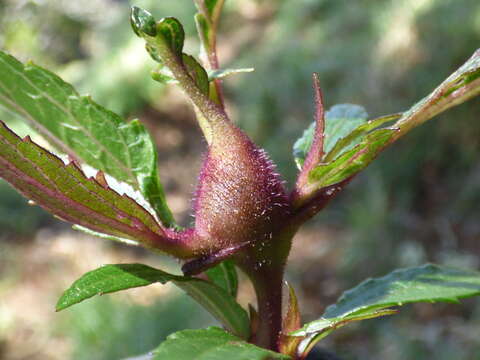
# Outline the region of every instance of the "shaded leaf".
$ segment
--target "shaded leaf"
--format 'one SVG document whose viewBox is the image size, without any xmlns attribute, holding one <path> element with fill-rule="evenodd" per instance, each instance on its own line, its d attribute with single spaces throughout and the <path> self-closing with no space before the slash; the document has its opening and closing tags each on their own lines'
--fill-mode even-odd
<svg viewBox="0 0 480 360">
<path fill-rule="evenodd" d="M 367 121 L 368 115 L 364 108 L 358 105 L 348 104 L 339 104 L 333 106 L 325 115 L 325 128 L 324 149 L 324 153 L 328 154 L 339 140 L 350 134 L 353 130 Z M 301 168 L 308 152 L 312 145 L 315 127 L 315 122 L 313 122 L 304 132 L 301 138 L 296 141 L 293 148 L 294 157 L 298 167 Z"/>
<path fill-rule="evenodd" d="M 89 96 L 80 96 L 73 87 L 54 74 L 40 67 L 30 63 L 24 65 L 11 56 L 0 51 L 0 103 L 21 116 L 62 152 L 108 174 L 140 191 L 150 204 L 162 222 L 167 226 L 173 226 L 174 220 L 166 203 L 164 193 L 158 177 L 156 148 L 151 138 L 141 123 L 137 120 L 126 123 L 121 117 L 97 104 Z"/>
<path fill-rule="evenodd" d="M 219 264 L 209 269 L 205 272 L 209 279 L 216 284 L 228 292 L 232 297 L 236 298 L 237 294 L 238 286 L 238 277 L 235 265 L 233 261 L 229 260 L 225 260 Z"/>
<path fill-rule="evenodd" d="M 333 330 L 351 322 L 392 314 L 397 311 L 390 308 L 418 302 L 452 302 L 457 303 L 460 299 L 480 295 L 480 273 L 475 271 L 454 269 L 449 267 L 429 264 L 423 266 L 396 270 L 384 277 L 366 280 L 356 287 L 344 293 L 336 304 L 329 306 L 326 310 L 321 319 L 308 323 L 301 329 L 290 334 L 296 336 L 308 336 L 308 345 L 302 344 L 308 348 L 313 346 L 311 342 L 315 342 L 326 336 Z"/>
<path fill-rule="evenodd" d="M 207 73 L 205 70 L 197 61 L 192 55 L 183 54 L 183 62 L 190 76 L 192 77 L 200 91 L 207 96 L 209 95 L 209 81 Z"/>
<path fill-rule="evenodd" d="M 174 275 L 142 264 L 116 264 L 114 265 L 107 265 L 87 273 L 73 283 L 70 288 L 66 290 L 59 300 L 56 307 L 57 311 L 61 310 L 97 295 L 115 292 L 132 288 L 145 286 L 155 283 L 161 283 L 172 282 L 197 301 L 230 331 L 243 338 L 247 339 L 249 335 L 249 323 L 247 313 L 225 290 L 214 284 L 197 278 Z"/>
<path fill-rule="evenodd" d="M 185 330 L 177 332 L 169 336 L 157 349 L 153 351 L 153 360 L 226 360 L 286 360 L 291 358 L 287 356 L 264 349 L 248 343 L 233 335 L 217 327 L 208 327 L 210 328 L 195 330 Z"/>
<path fill-rule="evenodd" d="M 23 140 L 13 133 L 0 120 L 0 176 L 6 180 L 26 197 L 62 219 L 102 233 L 143 243 L 145 246 L 155 247 L 158 242 L 163 240 L 165 233 L 150 213 L 128 196 L 119 194 L 104 184 L 93 178 L 87 178 L 78 166 L 73 161 L 66 165 L 62 160 L 34 143 L 27 137 Z"/>
</svg>

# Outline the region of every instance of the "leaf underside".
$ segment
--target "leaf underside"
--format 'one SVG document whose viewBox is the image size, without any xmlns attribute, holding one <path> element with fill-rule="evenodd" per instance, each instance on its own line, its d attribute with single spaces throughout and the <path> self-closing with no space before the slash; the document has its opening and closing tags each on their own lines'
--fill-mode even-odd
<svg viewBox="0 0 480 360">
<path fill-rule="evenodd" d="M 172 282 L 183 290 L 207 310 L 231 332 L 242 338 L 247 339 L 249 335 L 249 322 L 247 313 L 235 300 L 229 293 L 222 288 L 212 283 L 197 278 L 175 275 L 141 264 L 115 264 L 104 266 L 85 274 L 71 285 L 63 294 L 57 302 L 56 310 L 59 311 L 92 297 L 95 296 L 158 283 L 164 284 L 168 282 Z"/>
<path fill-rule="evenodd" d="M 179 360 L 282 360 L 292 359 L 288 356 L 273 352 L 248 343 L 233 335 L 219 328 L 213 327 L 196 330 L 184 330 L 170 335 L 153 353 L 152 360 L 168 360 L 172 359 Z"/>
<path fill-rule="evenodd" d="M 21 116 L 53 145 L 60 151 L 131 186 L 143 194 L 165 226 L 174 226 L 173 218 L 166 204 L 164 193 L 158 177 L 156 148 L 145 128 L 137 119 L 127 123 L 121 117 L 97 104 L 88 96 L 80 96 L 73 87 L 54 74 L 32 63 L 23 64 L 10 55 L 0 51 L 0 104 Z"/>
<path fill-rule="evenodd" d="M 7 128 L 5 124 L 0 121 L 0 177 L 6 180 L 26 197 L 62 219 L 105 234 L 133 240 L 147 245 L 152 245 L 164 235 L 163 231 L 152 215 L 127 195 L 121 195 L 93 178 L 87 178 L 78 166 L 73 162 L 66 164 L 59 158 L 34 143 L 27 137 L 23 140 Z"/>
<path fill-rule="evenodd" d="M 344 293 L 336 304 L 329 306 L 321 318 L 305 325 L 299 330 L 290 335 L 308 337 L 303 346 L 309 348 L 332 331 L 350 322 L 373 318 L 396 313 L 396 310 L 391 308 L 413 303 L 422 302 L 447 302 L 458 303 L 459 299 L 480 295 L 480 272 L 456 269 L 444 266 L 428 264 L 422 266 L 396 270 L 384 277 L 366 280 L 354 288 Z"/>
</svg>

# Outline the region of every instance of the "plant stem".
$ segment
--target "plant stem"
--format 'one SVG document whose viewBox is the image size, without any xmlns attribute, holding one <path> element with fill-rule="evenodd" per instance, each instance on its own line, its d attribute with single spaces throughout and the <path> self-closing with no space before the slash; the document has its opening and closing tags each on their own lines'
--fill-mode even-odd
<svg viewBox="0 0 480 360">
<path fill-rule="evenodd" d="M 258 312 L 258 328 L 252 342 L 259 346 L 278 352 L 278 338 L 282 328 L 282 297 L 283 275 L 283 270 L 269 269 L 268 268 L 263 271 L 258 271 L 251 279 L 257 296 Z"/>
<path fill-rule="evenodd" d="M 236 263 L 246 274 L 252 282 L 257 298 L 258 324 L 258 328 L 254 329 L 254 333 L 250 342 L 258 346 L 278 352 L 278 340 L 282 327 L 282 296 L 284 269 L 291 246 L 293 236 L 297 229 L 296 227 L 283 228 L 278 236 L 265 243 L 261 242 L 257 242 L 251 247 L 246 249 L 238 254 L 236 258 Z"/>
</svg>

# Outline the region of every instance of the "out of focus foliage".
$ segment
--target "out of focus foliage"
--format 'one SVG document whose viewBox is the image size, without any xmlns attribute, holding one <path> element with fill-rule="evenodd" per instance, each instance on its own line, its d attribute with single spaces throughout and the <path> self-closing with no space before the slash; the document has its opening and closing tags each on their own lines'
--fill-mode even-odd
<svg viewBox="0 0 480 360">
<path fill-rule="evenodd" d="M 290 153 L 292 144 L 312 120 L 313 106 L 310 76 L 315 71 L 319 73 L 327 107 L 340 102 L 362 104 L 372 117 L 402 110 L 422 97 L 470 56 L 480 46 L 480 2 L 476 0 L 400 0 L 396 1 L 298 0 L 228 0 L 219 40 L 220 61 L 224 67 L 255 67 L 255 73 L 236 75 L 225 81 L 230 108 L 241 126 L 269 151 L 283 173 L 291 180 L 296 168 Z M 308 268 L 309 276 L 292 268 L 292 275 L 301 281 L 304 295 L 313 299 L 324 295 L 333 274 L 340 275 L 336 289 L 341 290 L 353 286 L 365 277 L 379 275 L 397 266 L 412 266 L 428 261 L 476 268 L 480 266 L 480 127 L 480 101 L 475 99 L 414 131 L 390 149 L 347 189 L 312 225 L 326 227 L 336 234 L 333 264 L 319 259 Z M 58 0 L 2 0 L 0 4 L 0 47 L 24 59 L 30 59 L 57 72 L 102 104 L 126 116 L 148 112 L 167 114 L 166 101 L 180 103 L 178 96 L 150 79 L 149 73 L 155 63 L 144 54 L 141 40 L 134 36 L 128 24 L 128 7 L 133 4 L 150 9 L 157 17 L 174 15 L 187 25 L 187 46 L 193 54 L 198 46 L 191 23 L 194 9 L 191 1 L 159 0 L 127 1 L 101 0 L 93 2 Z M 336 340 L 338 348 L 346 348 L 345 359 L 369 357 L 396 359 L 472 359 L 480 353 L 478 338 L 469 336 L 480 332 L 479 309 L 472 306 L 453 313 L 445 307 L 445 322 L 430 322 L 428 316 L 410 316 L 421 320 L 414 325 L 404 323 L 407 317 L 362 325 L 361 330 L 375 336 L 373 341 L 357 340 L 363 346 L 356 346 L 348 330 Z M 11 196 L 0 183 L 0 214 L 9 214 L 0 217 L 0 236 L 5 228 L 2 221 L 19 221 L 22 217 L 8 209 L 23 210 L 8 200 Z M 321 305 L 337 294 L 332 291 L 329 299 L 318 298 Z M 469 325 L 460 325 L 467 317 Z"/>
</svg>

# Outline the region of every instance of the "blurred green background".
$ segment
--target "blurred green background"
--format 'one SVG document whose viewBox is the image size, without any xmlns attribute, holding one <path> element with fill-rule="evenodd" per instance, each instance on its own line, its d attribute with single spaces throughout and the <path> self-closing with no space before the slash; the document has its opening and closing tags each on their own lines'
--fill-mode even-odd
<svg viewBox="0 0 480 360">
<path fill-rule="evenodd" d="M 476 0 L 289 0 L 227 0 L 219 41 L 220 60 L 224 67 L 255 67 L 255 73 L 235 75 L 225 81 L 229 111 L 241 127 L 269 152 L 290 185 L 297 173 L 291 154 L 292 144 L 313 119 L 311 72 L 319 72 L 327 107 L 340 102 L 362 104 L 372 117 L 404 110 L 427 94 L 480 47 L 480 3 Z M 478 269 L 480 265 L 480 102 L 477 98 L 418 128 L 381 155 L 331 206 L 314 220 L 296 237 L 288 275 L 300 296 L 305 320 L 313 319 L 343 291 L 369 276 L 379 276 L 399 266 L 412 266 L 428 261 Z M 199 327 L 214 321 L 194 304 L 170 288 L 156 287 L 92 300 L 59 314 L 53 314 L 53 304 L 63 288 L 84 272 L 107 262 L 143 261 L 155 266 L 176 267 L 171 261 L 74 233 L 67 224 L 59 222 L 38 208 L 31 207 L 4 183 L 0 181 L 0 359 L 122 359 L 149 351 L 169 333 L 188 326 Z M 189 198 L 193 192 L 204 144 L 190 108 L 179 91 L 151 81 L 149 72 L 155 65 L 143 49 L 142 41 L 134 36 L 127 19 L 132 4 L 149 9 L 156 17 L 175 16 L 181 20 L 187 32 L 187 51 L 196 54 L 198 49 L 192 17 L 195 9 L 190 0 L 98 1 L 37 0 L 0 0 L 0 47 L 23 60 L 31 60 L 54 71 L 105 106 L 128 118 L 139 117 L 149 128 L 158 144 L 161 173 L 172 209 L 183 224 L 191 222 Z M 351 325 L 332 335 L 321 344 L 347 359 L 480 359 L 480 301 L 472 299 L 459 306 L 423 304 L 406 308 L 398 316 Z M 0 110 L 0 116 L 22 134 L 30 132 L 18 120 Z M 245 286 L 242 302 L 251 301 L 251 291 Z"/>
</svg>

